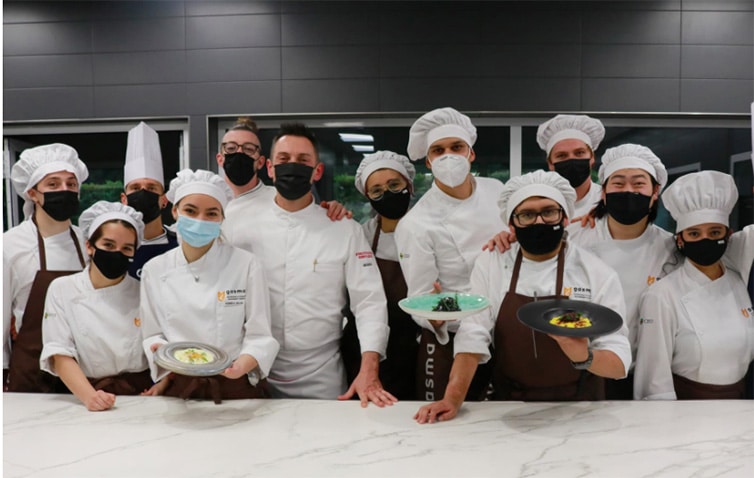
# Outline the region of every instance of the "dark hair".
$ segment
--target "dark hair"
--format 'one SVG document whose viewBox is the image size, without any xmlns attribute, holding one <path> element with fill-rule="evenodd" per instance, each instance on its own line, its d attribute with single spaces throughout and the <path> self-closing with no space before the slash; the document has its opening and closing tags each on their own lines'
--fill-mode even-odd
<svg viewBox="0 0 754 478">
<path fill-rule="evenodd" d="M 88 240 L 91 245 L 94 246 L 94 243 L 98 241 L 102 237 L 103 233 L 102 229 L 104 225 L 112 223 L 119 224 L 134 232 L 136 237 L 136 241 L 138 241 L 138 233 L 134 226 L 130 223 L 124 220 L 120 219 L 112 219 L 101 224 L 91 235 Z"/>
<path fill-rule="evenodd" d="M 258 135 L 259 130 L 255 122 L 251 118 L 246 116 L 237 118 L 236 123 L 227 131 L 231 131 L 238 130 L 247 131 Z"/>
<path fill-rule="evenodd" d="M 600 200 L 596 206 L 590 214 L 599 220 L 607 214 L 607 210 L 605 200 Z M 657 218 L 660 199 L 658 194 L 658 198 L 650 208 L 648 219 L 648 223 L 653 223 L 656 218 Z M 660 184 L 650 174 L 650 179 L 652 184 L 653 190 Z M 604 191 L 606 188 L 606 184 L 601 185 Z"/>
<path fill-rule="evenodd" d="M 274 149 L 277 142 L 284 136 L 295 136 L 307 138 L 313 146 L 315 151 L 315 156 L 318 162 L 318 142 L 315 135 L 312 130 L 302 123 L 283 123 L 274 138 L 273 138 L 270 152 L 270 156 L 274 158 Z"/>
</svg>

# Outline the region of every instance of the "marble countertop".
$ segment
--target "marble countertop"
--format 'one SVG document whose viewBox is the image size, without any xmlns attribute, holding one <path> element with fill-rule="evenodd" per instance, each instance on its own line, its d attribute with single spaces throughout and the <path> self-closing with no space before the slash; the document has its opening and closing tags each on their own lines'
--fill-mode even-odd
<svg viewBox="0 0 754 478">
<path fill-rule="evenodd" d="M 3 398 L 3 477 L 202 477 L 436 477 L 559 477 L 687 477 L 754 476 L 754 401 L 538 403 L 504 402 L 466 403 L 456 420 L 430 425 L 417 425 L 411 418 L 421 404 L 404 401 L 382 410 L 371 405 L 363 410 L 357 402 L 302 400 L 250 400 L 228 401 L 218 404 L 161 397 L 118 397 L 114 410 L 91 413 L 72 396 L 4 393 Z"/>
</svg>

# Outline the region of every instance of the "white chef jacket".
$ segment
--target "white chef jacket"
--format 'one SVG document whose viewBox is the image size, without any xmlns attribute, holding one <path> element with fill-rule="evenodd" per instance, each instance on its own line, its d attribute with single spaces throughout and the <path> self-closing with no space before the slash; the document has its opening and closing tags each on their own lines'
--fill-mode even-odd
<svg viewBox="0 0 754 478">
<path fill-rule="evenodd" d="M 236 244 L 235 236 L 239 234 L 245 234 L 244 227 L 248 226 L 250 222 L 254 220 L 259 209 L 272 207 L 272 203 L 276 193 L 276 188 L 264 184 L 260 181 L 253 189 L 242 194 L 230 201 L 225 209 L 225 219 L 222 225 L 222 233 L 227 242 L 231 244 Z"/>
<path fill-rule="evenodd" d="M 486 296 L 492 306 L 483 311 L 460 321 L 461 325 L 454 339 L 454 354 L 465 353 L 481 354 L 480 364 L 490 360 L 489 346 L 492 342 L 499 309 L 510 286 L 516 257 L 521 245 L 514 243 L 510 249 L 502 254 L 496 251 L 478 256 L 471 278 L 471 293 Z M 595 256 L 576 245 L 569 243 L 565 252 L 563 282 L 563 290 L 558 292 L 575 300 L 584 300 L 608 307 L 618 313 L 621 317 L 625 317 L 625 306 L 622 289 L 616 272 Z M 539 263 L 522 257 L 516 293 L 532 297 L 536 294 L 540 297 L 554 295 L 557 277 L 557 256 Z M 625 323 L 614 333 L 591 340 L 589 345 L 596 350 L 609 350 L 616 354 L 623 363 L 625 372 L 629 370 L 632 359 L 628 338 L 628 332 Z"/>
<path fill-rule="evenodd" d="M 487 242 L 508 225 L 502 221 L 498 201 L 503 189 L 503 183 L 495 179 L 476 177 L 473 194 L 464 200 L 454 198 L 441 191 L 434 182 L 431 187 L 416 204 L 400 221 L 395 232 L 401 268 L 407 284 L 409 297 L 431 292 L 434 282 L 439 280 L 444 292 L 469 292 L 470 278 L 474 262 Z M 427 319 L 412 317 L 420 326 L 437 334 L 438 342 L 447 343 L 447 325 L 435 330 Z M 457 321 L 448 325 L 453 332 L 458 326 Z"/>
<path fill-rule="evenodd" d="M 272 330 L 281 347 L 268 379 L 274 395 L 280 397 L 333 399 L 346 391 L 345 372 L 339 350 L 343 321 L 342 309 L 346 304 L 346 292 L 350 298 L 350 307 L 355 317 L 362 352 L 373 351 L 384 357 L 388 338 L 386 299 L 377 265 L 360 225 L 349 218 L 334 222 L 327 217 L 327 211 L 313 202 L 301 211 L 289 212 L 278 206 L 273 200 L 267 208 L 259 208 L 255 216 L 243 216 L 242 234 L 233 235 L 234 245 L 253 252 L 262 260 L 269 285 L 272 316 Z"/>
<path fill-rule="evenodd" d="M 639 306 L 640 296 L 649 285 L 676 269 L 683 260 L 677 252 L 673 235 L 651 223 L 640 236 L 633 239 L 619 240 L 613 239 L 609 231 L 607 216 L 597 220 L 594 228 L 588 227 L 581 227 L 579 223 L 572 224 L 567 227 L 569 243 L 576 244 L 594 254 L 617 272 L 623 289 L 626 305 L 626 313 L 625 318 L 629 333 L 629 338 L 634 356 L 636 352 L 636 340 L 639 316 Z"/>
<path fill-rule="evenodd" d="M 676 374 L 696 382 L 707 384 L 724 385 L 735 383 L 745 375 L 750 362 L 754 359 L 754 312 L 743 281 L 736 271 L 727 268 L 723 276 L 713 282 L 690 262 L 686 261 L 680 268 L 647 289 L 642 298 L 640 308 L 641 318 L 638 334 L 638 346 L 634 382 L 634 399 L 677 399 L 671 374 Z"/>
<path fill-rule="evenodd" d="M 377 249 L 374 254 L 378 258 L 398 262 L 399 260 L 398 251 L 394 236 L 394 232 L 390 232 L 380 231 L 378 241 Z M 368 243 L 371 247 L 377 226 L 377 216 L 374 216 L 364 223 L 362 226 Z"/>
<path fill-rule="evenodd" d="M 234 360 L 241 354 L 251 355 L 258 361 L 261 378 L 252 372 L 249 378 L 252 385 L 268 374 L 279 347 L 271 333 L 270 324 L 269 299 L 264 272 L 259 260 L 252 254 L 216 240 L 204 256 L 190 264 L 186 260 L 182 248 L 178 247 L 150 260 L 142 270 L 140 306 L 144 350 L 148 358 L 153 380 L 158 381 L 168 372 L 156 365 L 150 347 L 154 343 L 162 344 L 180 341 L 199 341 L 222 349 Z"/>
<path fill-rule="evenodd" d="M 584 216 L 587 214 L 601 201 L 602 187 L 598 184 L 594 182 L 590 182 L 590 189 L 584 197 L 576 201 L 574 207 L 574 218 Z"/>
<path fill-rule="evenodd" d="M 739 272 L 743 280 L 747 285 L 751 273 L 752 263 L 754 260 L 754 224 L 747 226 L 742 230 L 735 233 L 730 237 L 727 249 L 723 259 L 725 263 Z"/>
<path fill-rule="evenodd" d="M 128 372 L 140 372 L 147 369 L 148 363 L 141 346 L 142 337 L 139 318 L 139 281 L 127 275 L 119 284 L 99 289 L 93 288 L 88 268 L 81 272 L 58 278 L 51 283 L 46 296 L 44 318 L 42 323 L 43 349 L 40 358 L 40 369 L 55 375 L 51 358 L 55 355 L 69 356 L 75 359 L 86 377 L 96 379 Z"/>
<path fill-rule="evenodd" d="M 34 278 L 40 267 L 37 228 L 29 218 L 3 234 L 3 367 L 8 369 L 10 356 L 10 334 L 11 316 L 15 316 L 17 329 L 21 328 L 23 315 Z M 43 239 L 46 255 L 47 270 L 81 270 L 82 268 L 68 229 L 63 232 Z M 88 261 L 83 237 L 79 228 L 72 226 L 78 239 L 84 260 Z"/>
</svg>

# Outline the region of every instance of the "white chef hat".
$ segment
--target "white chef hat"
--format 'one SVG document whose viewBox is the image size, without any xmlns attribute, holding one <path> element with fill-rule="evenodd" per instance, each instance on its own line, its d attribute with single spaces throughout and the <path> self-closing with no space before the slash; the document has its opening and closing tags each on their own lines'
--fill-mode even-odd
<svg viewBox="0 0 754 478">
<path fill-rule="evenodd" d="M 464 140 L 471 148 L 477 139 L 476 129 L 469 117 L 450 107 L 444 107 L 428 112 L 415 121 L 410 129 L 407 150 L 410 160 L 416 161 L 425 157 L 431 144 L 440 139 L 454 137 Z"/>
<path fill-rule="evenodd" d="M 701 224 L 714 223 L 729 225 L 729 216 L 735 205 L 738 198 L 737 187 L 734 180 L 730 175 L 716 171 L 702 171 L 684 175 L 674 181 L 662 195 L 662 199 L 666 208 L 677 222 L 676 232 Z"/>
<path fill-rule="evenodd" d="M 582 141 L 586 144 L 594 151 L 598 148 L 605 135 L 605 129 L 601 121 L 585 115 L 568 115 L 560 114 L 538 126 L 537 137 L 537 142 L 541 149 L 545 151 L 548 155 L 554 146 L 559 142 L 566 139 L 577 139 Z"/>
<path fill-rule="evenodd" d="M 647 147 L 635 144 L 625 144 L 606 150 L 602 158 L 602 162 L 598 174 L 600 183 L 604 185 L 610 176 L 619 170 L 632 168 L 641 169 L 648 172 L 659 184 L 661 190 L 666 185 L 668 177 L 666 169 L 659 158 Z"/>
<path fill-rule="evenodd" d="M 540 170 L 512 178 L 506 183 L 499 199 L 498 204 L 503 214 L 502 219 L 507 224 L 517 206 L 530 197 L 543 197 L 551 199 L 558 203 L 564 210 L 567 217 L 573 217 L 576 198 L 576 193 L 567 180 L 555 172 Z"/>
<path fill-rule="evenodd" d="M 171 203 L 175 204 L 184 197 L 191 194 L 203 194 L 208 195 L 218 200 L 224 210 L 228 202 L 233 199 L 233 195 L 232 191 L 224 179 L 211 171 L 201 170 L 193 171 L 189 169 L 185 169 L 178 172 L 176 177 L 170 183 L 169 189 L 166 195 L 168 199 Z"/>
<path fill-rule="evenodd" d="M 137 233 L 137 248 L 143 240 L 144 224 L 142 220 L 142 213 L 129 206 L 116 202 L 110 202 L 102 200 L 97 202 L 81 213 L 79 220 L 79 226 L 85 235 L 86 239 L 90 239 L 93 234 L 100 226 L 109 221 L 116 220 L 122 220 L 127 222 L 133 226 Z"/>
<path fill-rule="evenodd" d="M 371 174 L 380 169 L 391 169 L 396 171 L 402 175 L 409 183 L 412 189 L 414 179 L 416 172 L 414 166 L 407 157 L 391 151 L 378 151 L 371 154 L 365 155 L 360 163 L 355 176 L 355 186 L 360 193 L 365 194 L 367 180 Z"/>
<path fill-rule="evenodd" d="M 128 139 L 124 169 L 124 185 L 129 184 L 133 180 L 145 178 L 156 180 L 164 187 L 164 180 L 162 158 L 158 133 L 144 122 L 140 122 L 137 126 L 130 130 L 128 134 Z"/>
<path fill-rule="evenodd" d="M 70 146 L 59 143 L 55 143 L 27 149 L 22 152 L 18 161 L 14 165 L 11 171 L 11 180 L 14 188 L 18 194 L 26 200 L 23 210 L 27 218 L 33 213 L 33 204 L 27 192 L 41 181 L 46 175 L 61 171 L 66 171 L 74 174 L 80 186 L 88 177 L 88 170 L 84 162 L 80 160 L 77 151 Z"/>
</svg>

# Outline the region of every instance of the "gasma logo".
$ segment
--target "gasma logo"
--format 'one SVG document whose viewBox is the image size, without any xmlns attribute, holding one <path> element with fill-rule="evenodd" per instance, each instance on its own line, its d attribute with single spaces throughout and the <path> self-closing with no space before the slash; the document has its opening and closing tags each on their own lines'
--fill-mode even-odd
<svg viewBox="0 0 754 478">
<path fill-rule="evenodd" d="M 567 297 L 569 297 L 572 295 L 573 289 L 572 287 L 564 287 L 563 290 L 563 295 Z"/>
<path fill-rule="evenodd" d="M 650 276 L 647 277 L 647 284 L 648 286 L 651 285 L 657 281 L 656 277 L 650 275 Z"/>
<path fill-rule="evenodd" d="M 742 314 L 745 318 L 750 318 L 753 314 L 754 316 L 754 308 L 750 307 L 746 308 L 742 308 L 741 310 Z"/>
<path fill-rule="evenodd" d="M 223 302 L 225 301 L 226 297 L 226 292 L 224 291 L 218 291 L 217 294 L 218 301 Z"/>
</svg>

